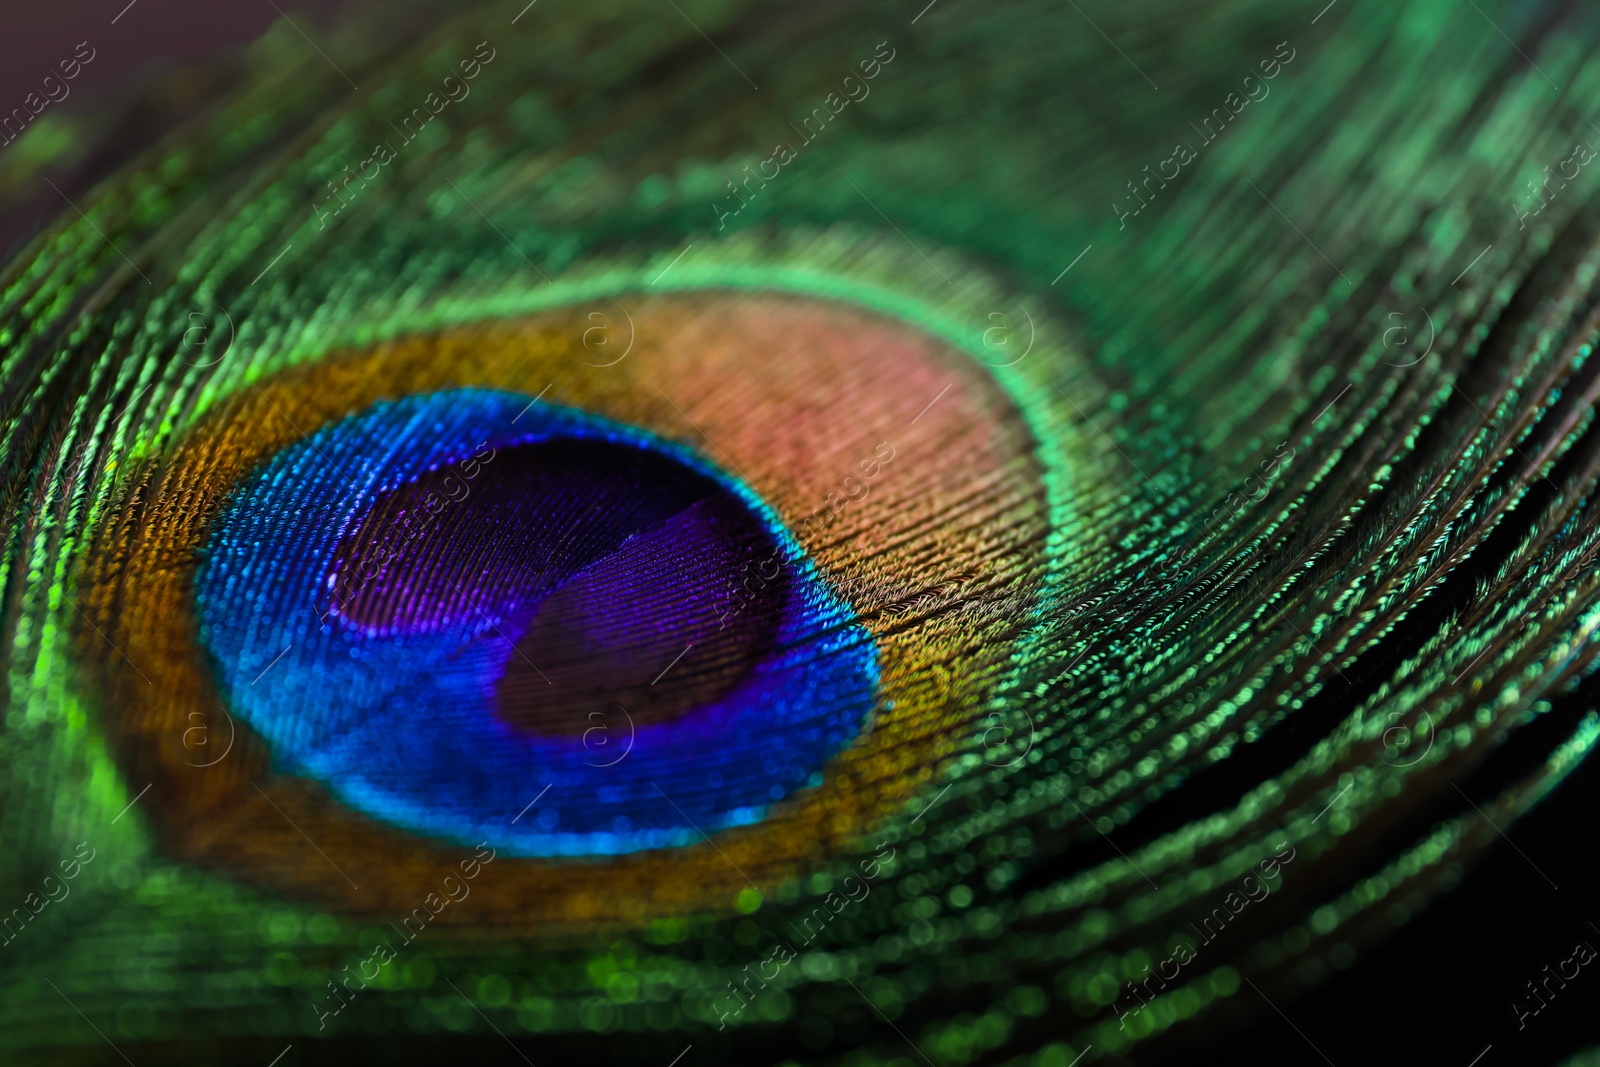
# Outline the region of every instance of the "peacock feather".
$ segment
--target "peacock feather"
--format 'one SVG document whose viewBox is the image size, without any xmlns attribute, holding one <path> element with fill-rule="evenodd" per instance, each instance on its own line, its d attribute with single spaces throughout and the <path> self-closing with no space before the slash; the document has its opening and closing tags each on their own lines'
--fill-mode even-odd
<svg viewBox="0 0 1600 1067">
<path fill-rule="evenodd" d="M 285 16 L 208 99 L 150 107 L 141 135 L 42 121 L 0 154 L 0 191 L 13 203 L 39 189 L 54 153 L 86 161 L 0 275 L 0 486 L 10 524 L 0 568 L 5 715 L 0 735 L 0 1058 L 9 1063 L 393 1062 L 570 1062 L 878 1065 L 1184 1063 L 1250 1025 L 1273 1026 L 1290 1062 L 1349 1062 L 1356 1039 L 1294 1025 L 1324 988 L 1442 907 L 1487 859 L 1518 869 L 1523 907 L 1561 917 L 1563 960 L 1600 938 L 1565 867 L 1507 844 L 1539 804 L 1579 830 L 1573 778 L 1600 737 L 1596 692 L 1600 207 L 1595 167 L 1600 25 L 1580 4 L 1511 2 L 815 4 L 687 0 L 600 10 L 556 2 L 374 12 L 333 29 Z M 1477 993 L 1499 1013 L 1436 1038 L 1446 1062 L 1552 1062 L 1574 1039 L 1538 1037 L 1531 970 Z"/>
</svg>

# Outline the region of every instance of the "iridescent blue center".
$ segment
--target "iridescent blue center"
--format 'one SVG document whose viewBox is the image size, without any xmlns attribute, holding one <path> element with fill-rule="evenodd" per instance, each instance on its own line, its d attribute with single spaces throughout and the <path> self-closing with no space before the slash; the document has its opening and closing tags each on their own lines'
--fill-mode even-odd
<svg viewBox="0 0 1600 1067">
<path fill-rule="evenodd" d="M 878 683 L 874 642 L 781 523 L 748 487 L 678 446 L 603 418 L 496 390 L 460 389 L 381 403 L 286 448 L 240 485 L 210 536 L 196 586 L 201 633 L 229 707 L 269 744 L 277 770 L 317 778 L 344 804 L 405 830 L 532 855 L 612 854 L 699 842 L 702 834 L 761 820 L 772 803 L 821 780 L 822 770 L 866 722 Z"/>
</svg>

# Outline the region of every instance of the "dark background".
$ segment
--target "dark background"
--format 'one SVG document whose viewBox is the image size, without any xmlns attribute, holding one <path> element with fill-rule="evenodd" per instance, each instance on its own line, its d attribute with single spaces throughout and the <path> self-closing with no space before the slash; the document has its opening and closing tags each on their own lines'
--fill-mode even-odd
<svg viewBox="0 0 1600 1067">
<path fill-rule="evenodd" d="M 139 0 L 74 0 L 67 2 L 5 0 L 0 13 L 0 115 L 8 115 L 51 74 L 60 79 L 59 61 L 70 59 L 81 42 L 94 49 L 94 57 L 68 85 L 68 97 L 43 109 L 35 123 L 52 114 L 133 131 L 133 148 L 149 143 L 160 128 L 146 112 L 153 103 L 148 88 L 164 81 L 161 103 L 178 107 L 222 90 L 237 73 L 236 61 L 244 48 L 285 15 L 314 40 L 350 3 L 346 0 Z M 28 180 L 0 201 L 0 258 L 9 259 L 39 226 L 70 206 L 43 181 Z M 71 167 L 52 167 L 45 175 L 73 199 L 120 161 L 116 150 L 72 160 Z M 0 162 L 18 149 L 21 139 L 0 147 Z M 310 45 L 304 46 L 307 61 L 322 62 Z"/>
</svg>

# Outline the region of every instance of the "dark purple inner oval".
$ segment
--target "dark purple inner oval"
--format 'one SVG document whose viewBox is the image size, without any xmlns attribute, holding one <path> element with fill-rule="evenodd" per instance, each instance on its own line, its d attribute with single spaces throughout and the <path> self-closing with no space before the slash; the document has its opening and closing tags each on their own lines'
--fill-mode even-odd
<svg viewBox="0 0 1600 1067">
<path fill-rule="evenodd" d="M 465 460 L 427 473 L 381 497 L 340 544 L 333 563 L 333 608 L 346 624 L 387 635 L 423 631 L 474 619 L 488 619 L 507 648 L 496 697 L 499 713 L 510 724 L 544 735 L 581 734 L 602 722 L 616 727 L 619 708 L 636 726 L 673 719 L 724 694 L 768 653 L 789 591 L 787 574 L 776 562 L 778 550 L 760 518 L 729 490 L 671 457 L 634 446 L 596 439 L 564 438 L 502 447 L 487 460 Z"/>
</svg>

